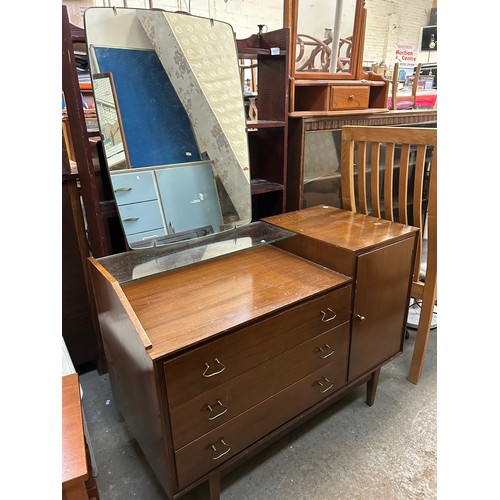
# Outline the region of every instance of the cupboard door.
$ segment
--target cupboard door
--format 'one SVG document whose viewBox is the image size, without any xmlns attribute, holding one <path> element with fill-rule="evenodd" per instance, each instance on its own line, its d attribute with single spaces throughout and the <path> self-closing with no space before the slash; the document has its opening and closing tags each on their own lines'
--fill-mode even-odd
<svg viewBox="0 0 500 500">
<path fill-rule="evenodd" d="M 412 261 L 414 246 L 414 237 L 359 255 L 357 261 L 356 285 L 352 321 L 352 336 L 349 375 L 350 381 L 376 366 L 387 361 L 392 357 L 402 351 L 409 298 L 409 290 L 412 271 Z"/>
</svg>

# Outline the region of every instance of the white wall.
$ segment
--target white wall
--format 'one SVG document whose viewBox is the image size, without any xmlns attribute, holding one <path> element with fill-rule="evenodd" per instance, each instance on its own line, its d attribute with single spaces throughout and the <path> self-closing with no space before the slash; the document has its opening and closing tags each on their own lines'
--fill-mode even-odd
<svg viewBox="0 0 500 500">
<path fill-rule="evenodd" d="M 396 44 L 407 44 L 420 47 L 421 28 L 428 25 L 433 0 L 364 0 L 367 11 L 367 25 L 365 41 L 365 63 L 385 61 L 388 66 L 393 65 Z M 211 17 L 231 24 L 238 38 L 245 38 L 258 31 L 257 24 L 266 24 L 269 30 L 280 29 L 283 25 L 283 0 L 153 0 L 153 7 L 169 10 L 184 10 L 196 15 Z M 69 7 L 79 5 L 99 5 L 124 6 L 124 0 L 63 0 Z M 437 51 L 419 51 L 417 62 L 434 62 L 437 58 Z M 125 0 L 128 7 L 149 8 L 149 0 Z M 73 23 L 72 14 L 76 10 L 70 9 L 70 19 Z"/>
</svg>

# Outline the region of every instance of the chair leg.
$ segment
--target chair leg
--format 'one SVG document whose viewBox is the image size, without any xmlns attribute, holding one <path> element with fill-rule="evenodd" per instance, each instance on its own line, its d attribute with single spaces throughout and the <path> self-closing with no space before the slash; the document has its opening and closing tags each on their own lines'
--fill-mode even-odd
<svg viewBox="0 0 500 500">
<path fill-rule="evenodd" d="M 434 300 L 422 300 L 422 307 L 417 331 L 415 339 L 415 343 L 410 367 L 407 379 L 415 385 L 417 385 L 420 379 L 423 367 L 433 316 L 436 294 L 434 291 L 432 298 Z"/>
</svg>

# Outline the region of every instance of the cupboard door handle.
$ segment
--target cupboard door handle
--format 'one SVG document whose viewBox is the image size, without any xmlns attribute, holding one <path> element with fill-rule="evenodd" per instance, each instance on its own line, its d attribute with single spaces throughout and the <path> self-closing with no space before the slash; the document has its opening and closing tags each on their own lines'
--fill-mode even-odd
<svg viewBox="0 0 500 500">
<path fill-rule="evenodd" d="M 366 319 L 367 318 L 362 315 L 358 314 L 354 315 L 361 321 L 365 321 Z"/>
<path fill-rule="evenodd" d="M 138 217 L 132 217 L 124 219 L 124 222 L 129 222 L 136 221 L 140 218 Z"/>
<path fill-rule="evenodd" d="M 321 393 L 325 393 L 331 389 L 333 388 L 334 384 L 330 380 L 325 377 L 322 377 L 324 381 L 325 382 L 331 385 L 327 386 L 326 388 L 325 385 L 322 381 L 317 381 L 317 384 L 320 385 L 320 391 Z"/>
<path fill-rule="evenodd" d="M 126 188 L 128 187 L 120 187 L 122 188 L 118 188 L 113 191 L 116 192 L 120 192 L 129 191 L 133 189 L 130 187 Z"/>
<path fill-rule="evenodd" d="M 318 356 L 322 359 L 325 359 L 329 357 L 334 354 L 335 351 L 327 344 L 326 345 L 325 343 L 324 348 L 320 347 L 318 348 L 321 353 L 325 352 L 325 348 L 329 350 L 331 351 L 324 354 L 320 354 L 320 356 Z"/>
<path fill-rule="evenodd" d="M 211 405 L 207 404 L 208 409 L 209 411 L 208 420 L 214 420 L 226 413 L 228 411 L 228 407 L 222 404 L 220 400 L 216 400 L 217 405 L 221 407 L 222 411 L 212 416 L 211 417 L 211 413 L 214 411 Z"/>
<path fill-rule="evenodd" d="M 322 315 L 321 320 L 321 321 L 326 322 L 333 321 L 331 320 L 335 319 L 337 315 L 331 308 L 327 308 L 326 311 L 321 310 Z M 328 315 L 332 316 L 327 319 L 326 319 Z"/>
<path fill-rule="evenodd" d="M 210 369 L 210 365 L 207 363 L 205 363 L 205 371 L 203 372 L 203 376 L 207 378 L 214 376 L 220 373 L 225 370 L 226 367 L 216 358 L 215 357 L 215 362 L 221 367 L 223 367 L 214 372 L 210 373 L 208 373 Z"/>
<path fill-rule="evenodd" d="M 227 447 L 227 449 L 221 453 L 217 455 L 215 454 L 212 457 L 213 460 L 217 460 L 226 454 L 231 450 L 231 446 L 226 443 L 225 442 L 223 439 L 220 439 L 220 441 L 223 445 Z M 212 444 L 211 447 L 215 453 L 218 453 L 217 450 L 217 448 L 215 444 Z"/>
</svg>

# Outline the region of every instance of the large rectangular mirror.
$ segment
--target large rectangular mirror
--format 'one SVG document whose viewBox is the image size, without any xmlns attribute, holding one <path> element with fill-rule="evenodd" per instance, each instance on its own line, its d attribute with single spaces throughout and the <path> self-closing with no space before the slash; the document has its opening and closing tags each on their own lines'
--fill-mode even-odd
<svg viewBox="0 0 500 500">
<path fill-rule="evenodd" d="M 358 67 L 361 38 L 360 33 L 362 25 L 362 0 L 288 0 L 285 4 L 285 24 L 291 28 L 292 49 L 292 75 L 298 79 L 351 79 L 358 78 Z"/>
<path fill-rule="evenodd" d="M 96 108 L 110 179 L 127 244 L 132 249 L 157 246 L 225 231 L 251 222 L 251 201 L 249 160 L 244 108 L 234 33 L 230 25 L 210 19 L 156 9 L 139 9 L 95 7 L 85 11 L 85 27 L 92 81 L 96 100 Z"/>
</svg>

